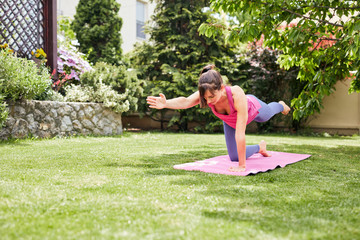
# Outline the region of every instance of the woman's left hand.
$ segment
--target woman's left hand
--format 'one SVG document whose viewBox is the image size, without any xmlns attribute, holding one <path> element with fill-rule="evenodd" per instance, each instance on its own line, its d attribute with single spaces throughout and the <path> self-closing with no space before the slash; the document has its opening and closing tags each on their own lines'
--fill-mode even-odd
<svg viewBox="0 0 360 240">
<path fill-rule="evenodd" d="M 234 172 L 245 172 L 246 171 L 246 167 L 244 166 L 237 166 L 235 167 L 231 167 L 230 166 L 229 171 Z"/>
</svg>

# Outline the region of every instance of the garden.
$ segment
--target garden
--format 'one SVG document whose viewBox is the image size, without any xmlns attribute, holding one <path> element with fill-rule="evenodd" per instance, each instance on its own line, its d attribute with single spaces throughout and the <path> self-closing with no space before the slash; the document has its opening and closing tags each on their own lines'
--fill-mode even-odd
<svg viewBox="0 0 360 240">
<path fill-rule="evenodd" d="M 74 18 L 62 17 L 57 18 L 57 61 L 55 70 L 50 67 L 47 52 L 41 47 L 32 49 L 26 57 L 0 34 L 0 176 L 0 235 L 2 239 L 273 239 L 359 239 L 360 135 L 342 136 L 313 132 L 305 123 L 315 113 L 321 113 L 324 98 L 334 92 L 336 83 L 345 79 L 352 79 L 348 94 L 360 92 L 359 68 L 360 62 L 359 34 L 360 30 L 359 7 L 353 2 L 304 1 L 301 6 L 295 1 L 246 1 L 192 0 L 180 1 L 154 0 L 156 7 L 150 23 L 144 29 L 150 40 L 137 43 L 131 52 L 123 53 L 121 47 L 122 40 L 120 32 L 123 20 L 118 13 L 121 6 L 117 1 L 79 0 Z M 266 102 L 285 100 L 293 110 L 286 116 L 277 116 L 265 123 L 256 123 L 256 133 L 246 134 L 246 144 L 257 144 L 264 139 L 270 151 L 304 154 L 311 154 L 310 158 L 283 168 L 244 177 L 174 169 L 174 165 L 189 163 L 227 154 L 222 121 L 212 114 L 210 108 L 196 107 L 178 110 L 149 108 L 145 98 L 163 93 L 169 99 L 181 96 L 188 96 L 197 91 L 200 70 L 207 64 L 214 64 L 227 85 L 239 86 L 247 93 L 259 96 Z M 131 131 L 121 124 L 121 118 L 133 114 L 161 122 L 161 129 L 149 131 Z M 30 128 L 19 137 L 12 126 L 22 130 L 25 125 Z M 341 17 L 337 22 L 326 20 L 335 16 Z M 23 115 L 25 120 L 17 120 L 14 114 Z M 39 135 L 35 128 L 42 130 Z M 99 131 L 101 125 L 105 132 Z"/>
<path fill-rule="evenodd" d="M 250 239 L 356 239 L 360 236 L 359 227 L 360 204 L 359 195 L 360 164 L 359 159 L 360 137 L 320 137 L 277 135 L 247 135 L 248 144 L 255 144 L 264 138 L 269 144 L 269 150 L 312 154 L 311 158 L 270 172 L 242 177 L 173 169 L 174 165 L 226 154 L 224 134 L 202 134 L 149 132 L 135 133 L 125 132 L 122 136 L 106 137 L 72 137 L 64 139 L 32 140 L 20 140 L 0 143 L 0 233 L 3 239 Z"/>
</svg>

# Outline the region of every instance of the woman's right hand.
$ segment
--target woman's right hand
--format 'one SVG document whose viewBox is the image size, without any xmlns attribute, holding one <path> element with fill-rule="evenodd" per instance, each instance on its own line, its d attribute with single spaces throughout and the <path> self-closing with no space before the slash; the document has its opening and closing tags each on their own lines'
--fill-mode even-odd
<svg viewBox="0 0 360 240">
<path fill-rule="evenodd" d="M 148 96 L 147 99 L 147 103 L 148 103 L 150 108 L 162 109 L 166 107 L 166 98 L 164 94 L 160 93 L 159 96 L 161 97 Z"/>
</svg>

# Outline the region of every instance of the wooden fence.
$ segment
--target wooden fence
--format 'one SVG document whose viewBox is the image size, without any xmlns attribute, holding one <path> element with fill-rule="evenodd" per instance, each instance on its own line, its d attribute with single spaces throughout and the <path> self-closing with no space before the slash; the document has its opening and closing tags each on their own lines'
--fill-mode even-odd
<svg viewBox="0 0 360 240">
<path fill-rule="evenodd" d="M 56 0 L 1 0 L 0 7 L 0 43 L 2 44 L 7 43 L 11 49 L 15 51 L 19 57 L 31 58 L 31 51 L 35 51 L 37 49 L 43 48 L 47 56 L 47 64 L 52 69 L 56 69 L 57 65 L 57 23 Z"/>
</svg>

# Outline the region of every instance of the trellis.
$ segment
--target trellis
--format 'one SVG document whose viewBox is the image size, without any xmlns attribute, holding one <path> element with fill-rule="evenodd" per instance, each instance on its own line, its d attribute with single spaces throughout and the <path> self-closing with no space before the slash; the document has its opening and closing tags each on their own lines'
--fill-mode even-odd
<svg viewBox="0 0 360 240">
<path fill-rule="evenodd" d="M 57 64 L 57 47 L 56 28 L 57 24 L 56 9 L 56 0 L 0 0 L 0 43 L 2 44 L 7 43 L 11 49 L 15 51 L 19 57 L 32 58 L 31 51 L 42 48 L 47 54 L 47 65 L 51 67 L 51 69 L 56 69 Z"/>
</svg>

